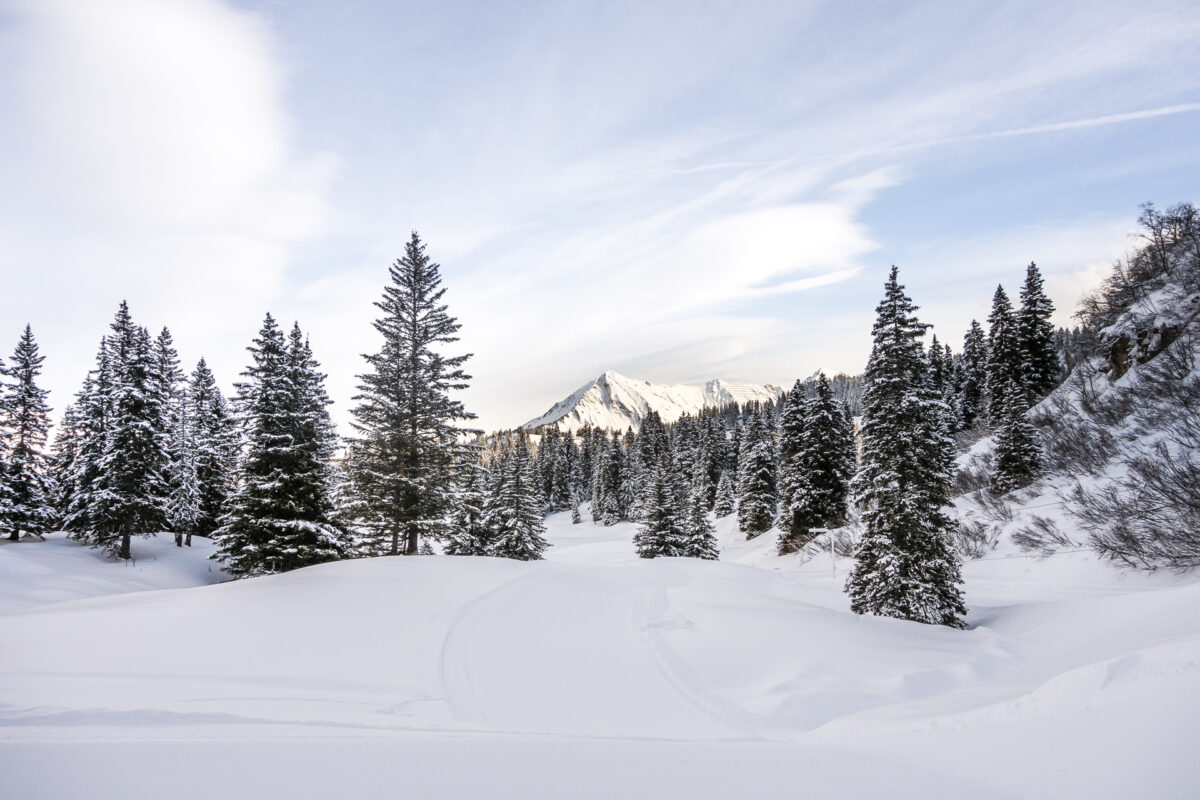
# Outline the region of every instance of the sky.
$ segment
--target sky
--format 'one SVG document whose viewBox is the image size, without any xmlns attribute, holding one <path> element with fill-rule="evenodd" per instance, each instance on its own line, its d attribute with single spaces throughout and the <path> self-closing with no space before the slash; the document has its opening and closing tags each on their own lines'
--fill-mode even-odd
<svg viewBox="0 0 1200 800">
<path fill-rule="evenodd" d="M 78 389 L 120 300 L 149 328 L 171 327 L 186 367 L 204 355 L 227 391 L 247 362 L 246 348 L 268 310 L 287 325 L 299 320 L 327 374 L 335 418 L 346 432 L 362 356 L 380 346 L 371 324 L 389 267 L 415 229 L 439 264 L 473 379 L 463 398 L 484 430 L 520 425 L 606 369 L 660 383 L 696 383 L 711 379 L 786 385 L 817 370 L 860 372 L 868 354 L 870 325 L 889 267 L 895 263 L 924 320 L 957 349 L 971 318 L 985 319 L 997 283 L 1016 293 L 1030 260 L 1040 264 L 1059 322 L 1069 325 L 1076 302 L 1131 245 L 1139 205 L 1200 201 L 1200 4 L 1192 2 L 593 2 L 224 2 L 216 0 L 0 0 L 0 352 L 7 356 L 28 321 L 47 358 L 43 380 L 58 415 Z"/>
</svg>

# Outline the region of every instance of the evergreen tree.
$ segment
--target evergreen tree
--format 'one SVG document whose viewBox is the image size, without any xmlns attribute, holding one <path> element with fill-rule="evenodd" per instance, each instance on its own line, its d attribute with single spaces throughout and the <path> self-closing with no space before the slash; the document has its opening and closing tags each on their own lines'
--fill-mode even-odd
<svg viewBox="0 0 1200 800">
<path fill-rule="evenodd" d="M 728 472 L 722 470 L 717 486 L 713 510 L 717 518 L 723 518 L 733 513 L 736 509 L 733 485 Z"/>
<path fill-rule="evenodd" d="M 1012 387 L 1005 404 L 1005 415 L 995 435 L 996 463 L 992 481 L 995 490 L 1004 493 L 1028 485 L 1041 467 L 1042 455 L 1037 432 L 1026 416 L 1027 407 L 1024 393 L 1017 387 Z"/>
<path fill-rule="evenodd" d="M 693 480 L 686 498 L 682 522 L 682 526 L 685 542 L 683 556 L 712 560 L 717 560 L 719 556 L 719 549 L 714 531 L 714 526 L 709 520 L 707 514 L 708 476 L 704 464 L 696 464 Z"/>
<path fill-rule="evenodd" d="M 992 310 L 989 316 L 988 360 L 987 365 L 987 410 L 989 423 L 997 426 L 1005 416 L 1005 400 L 1013 386 L 1024 389 L 1024 370 L 1016 321 L 1011 304 L 1002 286 L 998 286 L 994 295 Z"/>
<path fill-rule="evenodd" d="M 485 505 L 492 474 L 475 460 L 462 468 L 460 484 L 455 499 L 455 504 L 444 548 L 446 555 L 488 555 L 490 548 L 491 538 L 486 519 Z"/>
<path fill-rule="evenodd" d="M 88 516 L 95 543 L 122 559 L 131 558 L 131 536 L 152 536 L 166 527 L 168 442 L 161 424 L 167 413 L 164 407 L 166 400 L 154 375 L 153 345 L 148 331 L 134 324 L 126 303 L 122 302 L 111 328 L 108 351 L 112 359 L 113 377 L 108 406 L 104 445 L 88 510 Z"/>
<path fill-rule="evenodd" d="M 222 525 L 214 534 L 219 546 L 213 557 L 223 562 L 234 576 L 269 574 L 342 558 L 351 553 L 347 534 L 332 523 L 332 430 L 321 372 L 297 326 L 287 340 L 269 313 L 257 338 L 249 349 L 253 362 L 244 374 L 249 380 L 239 386 L 239 407 L 244 417 L 247 447 L 241 466 L 241 480 Z"/>
<path fill-rule="evenodd" d="M 194 468 L 197 491 L 198 515 L 193 525 L 197 535 L 210 536 L 219 526 L 235 487 L 239 446 L 239 433 L 237 423 L 205 360 L 201 358 L 190 376 L 186 391 L 185 405 L 194 454 Z"/>
<path fill-rule="evenodd" d="M 98 487 L 102 461 L 108 435 L 111 399 L 114 382 L 113 361 L 109 354 L 108 339 L 104 337 L 101 341 L 96 360 L 96 368 L 87 375 L 76 401 L 76 434 L 78 442 L 71 464 L 71 472 L 60 477 L 62 484 L 71 486 L 71 493 L 63 498 L 65 507 L 63 525 L 73 538 L 94 545 L 99 543 L 90 515 L 94 493 Z"/>
<path fill-rule="evenodd" d="M 598 456 L 593 469 L 594 475 L 592 498 L 592 514 L 594 522 L 599 522 L 607 526 L 620 522 L 624 517 L 622 505 L 624 470 L 624 459 L 619 437 L 614 433 L 612 439 L 601 448 L 595 448 Z"/>
<path fill-rule="evenodd" d="M 391 284 L 385 287 L 383 299 L 375 304 L 384 314 L 373 324 L 384 340 L 379 353 L 365 356 L 371 371 L 361 375 L 355 426 L 360 435 L 353 447 L 355 480 L 373 514 L 370 522 L 391 554 L 415 554 L 420 536 L 439 537 L 454 500 L 455 469 L 465 458 L 456 422 L 475 418 L 450 393 L 467 388 L 469 377 L 461 368 L 470 355 L 446 356 L 437 350 L 458 340 L 459 323 L 445 312 L 439 265 L 431 260 L 415 231 L 403 256 L 390 267 Z"/>
<path fill-rule="evenodd" d="M 873 349 L 864 377 L 861 467 L 855 480 L 855 496 L 866 528 L 846 587 L 855 613 L 866 613 L 958 627 L 965 610 L 960 589 L 960 566 L 949 539 L 952 522 L 943 509 L 949 501 L 953 446 L 944 428 L 943 404 L 932 388 L 921 343 L 926 327 L 915 316 L 916 307 L 898 283 L 898 270 L 893 266 L 873 329 Z"/>
<path fill-rule="evenodd" d="M 959 398 L 959 412 L 960 424 L 963 429 L 971 429 L 984 413 L 987 394 L 988 354 L 987 340 L 982 327 L 976 320 L 972 320 L 970 327 L 964 338 L 963 349 L 958 368 Z"/>
<path fill-rule="evenodd" d="M 197 533 L 198 524 L 202 514 L 200 490 L 197 469 L 197 452 L 191 423 L 186 404 L 181 403 L 175 415 L 174 424 L 175 428 L 170 449 L 168 480 L 170 491 L 167 510 L 167 519 L 170 530 L 174 532 L 176 547 L 191 546 L 193 534 Z"/>
<path fill-rule="evenodd" d="M 1026 279 L 1020 294 L 1021 306 L 1017 316 L 1018 345 L 1023 358 L 1024 376 L 1028 403 L 1035 403 L 1051 391 L 1057 383 L 1061 366 L 1055 342 L 1055 329 L 1050 320 L 1055 308 L 1044 292 L 1044 282 L 1035 263 L 1031 262 L 1027 269 Z"/>
<path fill-rule="evenodd" d="M 750 539 L 770 529 L 775 522 L 776 510 L 776 492 L 774 446 L 767 426 L 760 414 L 752 413 L 743 434 L 739 458 L 738 505 L 737 511 L 740 530 Z"/>
<path fill-rule="evenodd" d="M 806 421 L 798 442 L 798 447 L 786 463 L 785 473 L 792 483 L 790 504 L 783 509 L 786 526 L 780 538 L 779 549 L 781 553 L 794 551 L 812 539 L 810 529 L 820 527 L 836 527 L 844 524 L 849 488 L 855 465 L 849 457 L 853 441 L 847 442 L 848 433 L 843 408 L 835 399 L 828 379 L 822 372 L 817 379 L 814 396 L 806 405 Z"/>
<path fill-rule="evenodd" d="M 26 325 L 14 353 L 11 367 L 6 370 L 9 380 L 0 396 L 0 423 L 6 440 L 5 457 L 0 464 L 0 506 L 7 506 L 3 515 L 10 531 L 9 538 L 16 542 L 23 533 L 42 537 L 54 524 L 56 515 L 53 508 L 54 490 L 44 450 L 50 425 L 49 408 L 46 401 L 49 392 L 36 386 L 45 359 L 40 354 L 30 326 Z"/>
<path fill-rule="evenodd" d="M 682 556 L 686 554 L 690 538 L 684 528 L 680 516 L 668 456 L 664 452 L 652 472 L 644 501 L 643 518 L 638 531 L 634 537 L 634 544 L 639 556 L 645 558 Z"/>
<path fill-rule="evenodd" d="M 780 520 L 782 527 L 789 529 L 791 522 L 786 518 L 796 490 L 804 476 L 798 473 L 794 457 L 802 449 L 808 405 L 804 383 L 798 379 L 792 389 L 782 400 L 779 421 L 779 450 L 778 469 L 780 504 L 784 519 Z"/>
<path fill-rule="evenodd" d="M 82 438 L 77 408 L 70 404 L 65 410 L 52 444 L 48 467 L 54 491 L 52 504 L 57 524 L 64 526 L 71 500 L 76 493 L 75 471 Z"/>
<path fill-rule="evenodd" d="M 520 560 L 540 560 L 548 544 L 544 537 L 545 530 L 543 509 L 534 461 L 529 452 L 527 438 L 523 430 L 517 430 L 512 451 L 500 468 L 501 477 L 495 485 L 486 505 L 486 523 L 489 529 L 490 541 L 488 551 L 489 555 Z"/>
</svg>

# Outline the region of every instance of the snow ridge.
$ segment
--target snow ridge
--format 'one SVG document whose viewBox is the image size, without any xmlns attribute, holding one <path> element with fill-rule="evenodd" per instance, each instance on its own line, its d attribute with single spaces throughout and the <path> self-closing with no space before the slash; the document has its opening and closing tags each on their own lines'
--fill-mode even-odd
<svg viewBox="0 0 1200 800">
<path fill-rule="evenodd" d="M 783 392 L 780 388 L 770 385 L 734 384 L 718 379 L 711 380 L 702 386 L 653 384 L 647 381 L 629 378 L 610 370 L 581 387 L 540 416 L 522 426 L 531 429 L 554 424 L 562 430 L 576 432 L 586 424 L 605 429 L 622 431 L 629 427 L 637 431 L 650 411 L 656 411 L 666 423 L 676 421 L 684 414 L 698 414 L 702 409 L 720 407 L 732 403 L 767 402 L 776 400 Z"/>
</svg>

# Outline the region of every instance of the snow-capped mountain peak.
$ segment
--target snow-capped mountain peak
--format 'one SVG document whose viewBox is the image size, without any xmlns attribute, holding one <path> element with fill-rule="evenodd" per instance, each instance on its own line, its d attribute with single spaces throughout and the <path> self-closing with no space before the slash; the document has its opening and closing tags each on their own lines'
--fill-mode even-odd
<svg viewBox="0 0 1200 800">
<path fill-rule="evenodd" d="M 704 386 L 655 384 L 625 376 L 609 369 L 551 407 L 546 413 L 526 423 L 528 429 L 554 424 L 563 430 L 575 431 L 587 424 L 611 430 L 639 429 L 642 422 L 651 411 L 656 411 L 666 423 L 674 421 L 686 413 L 695 414 L 706 408 L 719 407 L 732 403 L 765 402 L 777 399 L 782 390 L 770 385 L 733 384 L 719 379 L 709 380 Z"/>
</svg>

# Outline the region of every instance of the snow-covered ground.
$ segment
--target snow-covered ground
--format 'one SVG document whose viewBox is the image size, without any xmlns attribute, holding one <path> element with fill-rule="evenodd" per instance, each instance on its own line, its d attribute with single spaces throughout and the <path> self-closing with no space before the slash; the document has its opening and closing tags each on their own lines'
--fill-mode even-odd
<svg viewBox="0 0 1200 800">
<path fill-rule="evenodd" d="M 204 552 L 145 542 L 136 568 L 121 567 L 62 540 L 0 547 L 0 798 L 465 797 L 511 798 L 1080 797 L 1195 797 L 1196 779 L 1191 757 L 1200 732 L 1200 585 L 1193 576 L 1125 574 L 1078 553 L 1037 560 L 1005 550 L 965 567 L 972 629 L 959 631 L 849 614 L 840 587 L 850 563 L 826 555 L 775 557 L 768 539 L 745 542 L 722 520 L 723 562 L 635 559 L 630 541 L 634 526 L 571 525 L 566 514 L 551 518 L 547 562 L 442 557 L 388 558 L 332 564 L 267 578 L 212 585 Z"/>
</svg>

